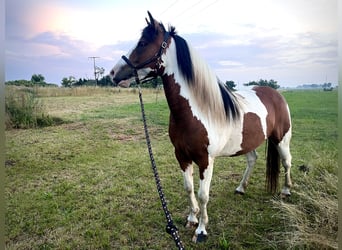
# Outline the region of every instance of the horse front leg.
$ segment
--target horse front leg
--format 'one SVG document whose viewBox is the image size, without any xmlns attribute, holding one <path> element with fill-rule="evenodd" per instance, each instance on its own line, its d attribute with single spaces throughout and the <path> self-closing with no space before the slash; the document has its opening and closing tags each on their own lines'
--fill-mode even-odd
<svg viewBox="0 0 342 250">
<path fill-rule="evenodd" d="M 188 195 L 190 204 L 190 212 L 187 218 L 187 222 L 186 226 L 187 228 L 191 228 L 197 226 L 198 224 L 197 214 L 198 214 L 200 210 L 195 195 L 194 191 L 193 176 L 193 165 L 189 164 L 183 173 L 184 181 L 184 187 Z"/>
<path fill-rule="evenodd" d="M 192 240 L 197 243 L 202 242 L 206 240 L 207 236 L 206 226 L 208 223 L 207 204 L 209 200 L 209 195 L 210 185 L 212 177 L 214 160 L 209 156 L 208 162 L 208 166 L 203 170 L 200 166 L 200 171 L 203 171 L 203 179 L 200 179 L 200 185 L 198 193 L 198 197 L 200 202 L 200 215 L 199 224 L 196 230 Z"/>
</svg>

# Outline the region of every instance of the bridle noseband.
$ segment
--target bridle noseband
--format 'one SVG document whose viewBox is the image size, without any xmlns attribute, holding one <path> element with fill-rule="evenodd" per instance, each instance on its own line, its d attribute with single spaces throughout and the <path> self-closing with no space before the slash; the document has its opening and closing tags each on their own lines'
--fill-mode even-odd
<svg viewBox="0 0 342 250">
<path fill-rule="evenodd" d="M 147 65 L 155 61 L 158 61 L 161 57 L 162 54 L 164 50 L 167 46 L 167 40 L 169 39 L 170 35 L 170 33 L 166 31 L 165 31 L 164 35 L 164 39 L 160 46 L 158 53 L 157 53 L 152 57 L 141 63 L 135 66 L 124 54 L 121 58 L 127 63 L 127 65 L 133 69 L 134 73 L 135 79 L 138 85 L 140 82 L 140 78 L 139 80 L 137 71 L 143 68 Z"/>
</svg>

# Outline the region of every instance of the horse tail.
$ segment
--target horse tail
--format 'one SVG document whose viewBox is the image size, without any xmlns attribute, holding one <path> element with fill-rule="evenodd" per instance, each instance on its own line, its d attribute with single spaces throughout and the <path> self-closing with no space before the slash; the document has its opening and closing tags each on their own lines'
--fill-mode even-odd
<svg viewBox="0 0 342 250">
<path fill-rule="evenodd" d="M 268 139 L 267 141 L 267 145 L 266 166 L 266 187 L 269 192 L 274 193 L 277 191 L 278 186 L 278 182 L 280 170 L 280 158 L 277 146 L 272 140 Z"/>
</svg>

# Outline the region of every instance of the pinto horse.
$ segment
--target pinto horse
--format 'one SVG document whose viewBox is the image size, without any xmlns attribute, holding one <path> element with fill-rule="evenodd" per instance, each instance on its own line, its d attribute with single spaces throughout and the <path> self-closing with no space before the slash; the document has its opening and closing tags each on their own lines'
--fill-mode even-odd
<svg viewBox="0 0 342 250">
<path fill-rule="evenodd" d="M 267 188 L 273 193 L 277 191 L 280 168 L 280 159 L 285 170 L 285 184 L 280 193 L 286 196 L 290 195 L 291 180 L 290 176 L 291 156 L 289 147 L 291 136 L 291 121 L 289 108 L 284 98 L 275 90 L 268 87 L 255 87 L 251 90 L 231 92 L 216 76 L 207 64 L 183 38 L 176 34 L 174 26 L 166 30 L 162 23 L 157 22 L 148 11 L 149 19 L 136 46 L 127 56 L 123 56 L 110 72 L 111 79 L 118 84 L 123 81 L 135 77 L 146 79 L 159 76 L 162 80 L 165 94 L 170 111 L 169 128 L 169 135 L 175 150 L 175 155 L 183 172 L 185 189 L 189 197 L 190 205 L 190 212 L 187 218 L 187 226 L 197 226 L 193 240 L 197 242 L 203 241 L 207 236 L 206 226 L 208 222 L 207 206 L 215 156 L 230 156 L 247 155 L 247 167 L 240 183 L 235 192 L 244 195 L 251 172 L 257 158 L 256 148 L 267 139 L 267 149 L 266 178 Z M 193 174 L 193 163 L 199 166 L 199 180 L 198 202 L 194 193 Z"/>
</svg>

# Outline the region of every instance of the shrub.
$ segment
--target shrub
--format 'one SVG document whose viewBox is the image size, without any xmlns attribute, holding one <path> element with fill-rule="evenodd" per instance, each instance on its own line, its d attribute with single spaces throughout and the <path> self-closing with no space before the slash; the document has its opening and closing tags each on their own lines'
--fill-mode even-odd
<svg viewBox="0 0 342 250">
<path fill-rule="evenodd" d="M 36 92 L 32 89 L 23 89 L 7 88 L 6 91 L 5 100 L 6 122 L 5 120 L 6 128 L 29 128 L 49 126 L 54 124 L 54 120 L 44 113 L 44 106 L 37 97 Z"/>
</svg>

